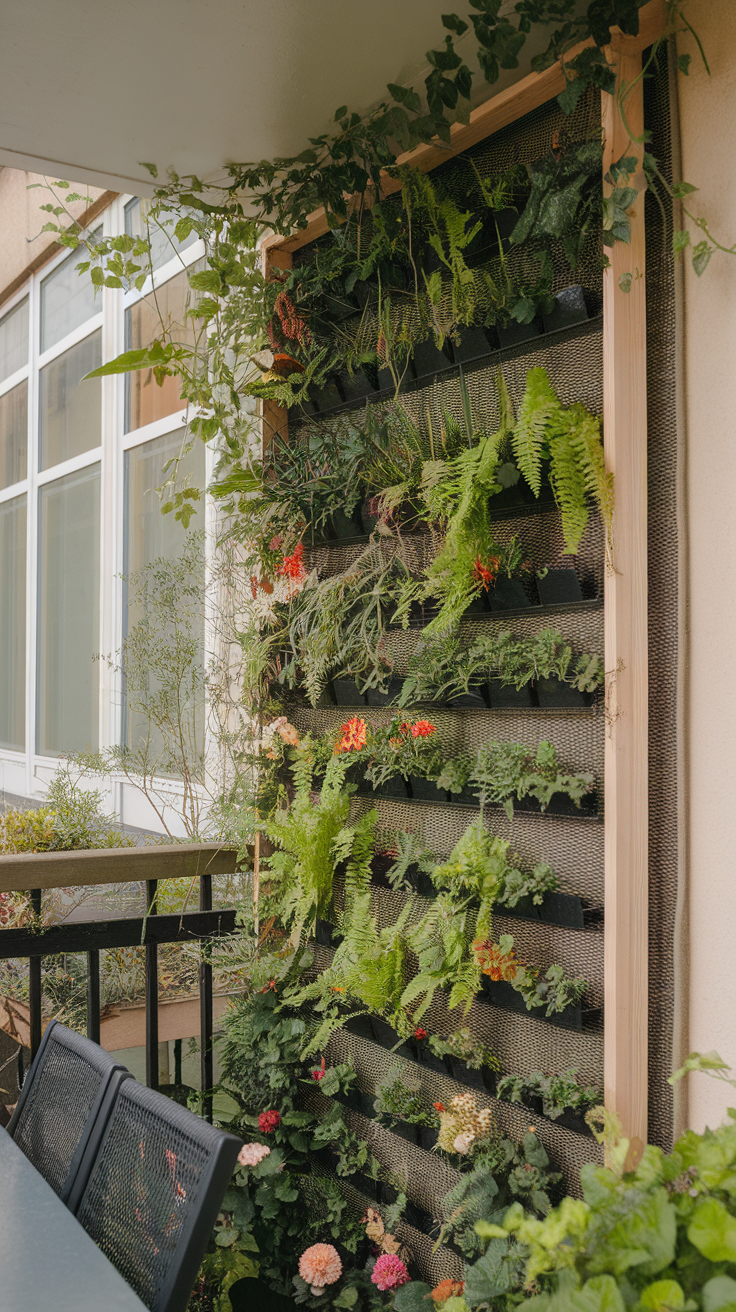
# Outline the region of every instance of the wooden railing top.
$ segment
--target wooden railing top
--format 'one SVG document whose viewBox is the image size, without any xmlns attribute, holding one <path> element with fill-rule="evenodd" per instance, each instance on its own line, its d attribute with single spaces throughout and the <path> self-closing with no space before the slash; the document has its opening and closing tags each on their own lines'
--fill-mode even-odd
<svg viewBox="0 0 736 1312">
<path fill-rule="evenodd" d="M 204 843 L 180 844 L 4 855 L 0 856 L 0 892 L 138 882 L 148 880 L 162 880 L 231 873 L 235 871 L 237 854 L 235 847 L 214 842 Z"/>
</svg>

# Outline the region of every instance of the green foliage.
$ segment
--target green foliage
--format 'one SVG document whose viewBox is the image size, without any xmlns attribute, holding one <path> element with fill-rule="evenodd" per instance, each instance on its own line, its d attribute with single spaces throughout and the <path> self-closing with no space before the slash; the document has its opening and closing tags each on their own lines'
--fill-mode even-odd
<svg viewBox="0 0 736 1312">
<path fill-rule="evenodd" d="M 549 1170 L 549 1158 L 534 1132 L 528 1131 L 519 1145 L 507 1138 L 497 1140 L 476 1159 L 473 1167 L 445 1197 L 443 1203 L 444 1219 L 441 1236 L 442 1240 L 451 1239 L 468 1260 L 478 1257 L 485 1247 L 475 1229 L 477 1223 L 499 1224 L 509 1205 L 520 1199 L 538 1216 L 546 1214 L 550 1206 L 550 1192 L 560 1179 L 559 1174 Z"/>
<path fill-rule="evenodd" d="M 480 986 L 480 968 L 471 946 L 478 936 L 478 923 L 482 910 L 469 899 L 459 900 L 450 893 L 440 893 L 420 921 L 412 929 L 407 940 L 418 961 L 418 968 L 404 990 L 400 1001 L 402 1008 L 411 1009 L 412 1023 L 416 1024 L 426 1013 L 438 988 L 446 986 L 449 990 L 447 1005 L 450 1010 L 462 1004 L 466 1014 Z"/>
<path fill-rule="evenodd" d="M 23 811 L 12 809 L 0 817 L 0 853 L 13 853 L 88 849 L 133 846 L 135 841 L 118 826 L 116 817 L 103 812 L 104 798 L 102 792 L 83 787 L 80 782 L 86 773 L 84 760 L 68 757 L 62 759 L 48 788 L 46 805 L 40 808 Z"/>
<path fill-rule="evenodd" d="M 544 811 L 555 794 L 567 795 L 578 807 L 585 795 L 591 792 L 595 781 L 593 775 L 586 772 L 570 775 L 562 773 L 553 744 L 545 741 L 540 744 L 535 754 L 529 749 L 517 743 L 490 741 L 479 750 L 470 775 L 470 782 L 477 790 L 482 807 L 489 802 L 503 805 L 510 820 L 513 814 L 513 800 L 534 797 Z"/>
<path fill-rule="evenodd" d="M 599 1089 L 581 1086 L 577 1081 L 575 1070 L 569 1070 L 558 1074 L 545 1076 L 542 1072 L 534 1071 L 527 1076 L 506 1075 L 497 1082 L 496 1095 L 499 1099 L 515 1103 L 528 1102 L 530 1097 L 541 1097 L 543 1105 L 543 1114 L 550 1119 L 557 1120 L 567 1109 L 581 1116 L 602 1102 L 602 1094 Z"/>
<path fill-rule="evenodd" d="M 571 979 L 566 976 L 563 967 L 553 964 L 542 976 L 537 969 L 524 966 L 518 968 L 515 976 L 511 982 L 515 990 L 523 996 L 528 1010 L 539 1007 L 545 1007 L 545 1014 L 548 1018 L 563 1012 L 569 1007 L 579 1003 L 587 987 L 585 979 Z"/>
<path fill-rule="evenodd" d="M 435 1036 L 430 1036 L 428 1042 L 429 1049 L 437 1057 L 452 1056 L 464 1061 L 470 1069 L 480 1069 L 485 1066 L 497 1071 L 499 1064 L 498 1059 L 493 1050 L 472 1035 L 466 1026 L 457 1030 L 445 1039 Z"/>
<path fill-rule="evenodd" d="M 518 868 L 511 866 L 507 869 L 502 890 L 497 899 L 499 904 L 512 909 L 522 900 L 529 898 L 535 906 L 542 906 L 546 893 L 556 891 L 559 887 L 559 880 L 547 863 L 540 863 L 531 870 L 523 872 Z"/>
<path fill-rule="evenodd" d="M 509 869 L 507 858 L 509 845 L 507 841 L 491 836 L 485 829 L 480 817 L 465 830 L 446 862 L 436 867 L 432 875 L 433 881 L 438 888 L 446 888 L 457 900 L 470 896 L 478 902 L 479 906 L 474 936 L 485 939 L 490 935 L 492 908 L 504 885 Z"/>
<path fill-rule="evenodd" d="M 369 884 L 376 812 L 372 811 L 350 824 L 350 794 L 353 788 L 344 781 L 351 760 L 346 756 L 332 756 L 327 765 L 318 800 L 312 800 L 315 763 L 313 744 L 307 736 L 293 752 L 292 778 L 296 789 L 288 810 L 279 810 L 271 820 L 264 823 L 265 833 L 276 849 L 267 860 L 271 889 L 266 901 L 295 941 L 313 932 L 317 918 L 334 918 L 333 887 L 338 866 L 345 864 L 345 914 L 349 915 L 354 901 L 363 895 Z"/>
<path fill-rule="evenodd" d="M 537 497 L 540 493 L 542 462 L 549 460 L 549 475 L 555 498 L 561 512 L 566 551 L 575 554 L 588 521 L 588 497 L 596 502 L 605 526 L 609 553 L 611 549 L 613 502 L 613 476 L 605 470 L 599 420 L 578 403 L 566 408 L 562 406 L 552 387 L 545 368 L 537 367 L 528 371 L 526 389 L 513 435 L 513 450 L 520 470 Z"/>
<path fill-rule="evenodd" d="M 395 1064 L 389 1068 L 376 1087 L 376 1098 L 374 1104 L 377 1119 L 390 1124 L 394 1121 L 401 1121 L 422 1126 L 434 1126 L 438 1124 L 437 1113 L 427 1107 L 421 1092 L 421 1079 L 406 1066 Z"/>
</svg>

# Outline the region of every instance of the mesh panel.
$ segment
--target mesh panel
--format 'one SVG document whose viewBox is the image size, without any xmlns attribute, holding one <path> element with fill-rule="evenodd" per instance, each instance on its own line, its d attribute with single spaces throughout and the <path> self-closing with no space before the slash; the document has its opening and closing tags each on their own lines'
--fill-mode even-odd
<svg viewBox="0 0 736 1312">
<path fill-rule="evenodd" d="M 125 1080 L 116 1101 L 107 1132 L 77 1214 L 79 1222 L 152 1312 L 161 1308 L 174 1272 L 174 1263 L 183 1228 L 204 1201 L 203 1183 L 211 1153 L 221 1138 L 219 1132 L 133 1080 Z"/>
<path fill-rule="evenodd" d="M 678 811 L 676 729 L 678 644 L 677 635 L 677 436 L 674 272 L 672 254 L 672 232 L 664 229 L 662 212 L 654 197 L 646 193 L 648 448 L 649 806 L 649 1140 L 668 1150 L 672 1142 L 673 1089 L 666 1081 L 672 1070 L 674 939 L 678 849 L 677 832 Z M 670 107 L 667 62 L 663 54 L 645 85 L 645 122 L 654 135 L 650 148 L 660 162 L 664 175 L 671 179 Z"/>
<path fill-rule="evenodd" d="M 60 1194 L 66 1181 L 74 1154 L 78 1146 L 101 1084 L 103 1076 L 113 1063 L 102 1050 L 78 1036 L 55 1026 L 45 1048 L 43 1063 L 38 1069 L 22 1107 L 13 1135 L 15 1141 L 43 1177 Z"/>
</svg>

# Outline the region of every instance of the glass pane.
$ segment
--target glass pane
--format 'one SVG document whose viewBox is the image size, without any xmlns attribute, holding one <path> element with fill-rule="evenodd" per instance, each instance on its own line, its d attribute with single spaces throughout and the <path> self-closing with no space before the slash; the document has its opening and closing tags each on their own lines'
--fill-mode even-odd
<svg viewBox="0 0 736 1312">
<path fill-rule="evenodd" d="M 25 746 L 25 670 L 26 590 L 26 498 L 24 496 L 0 504 L 0 748 L 22 751 Z"/>
<path fill-rule="evenodd" d="M 84 260 L 86 252 L 80 249 L 71 253 L 41 284 L 40 313 L 41 317 L 40 350 L 44 352 L 81 325 L 88 319 L 102 311 L 102 300 L 90 280 L 89 271 L 80 275 L 77 271 L 77 265 Z"/>
<path fill-rule="evenodd" d="M 96 750 L 98 745 L 98 684 L 100 639 L 99 624 L 100 469 L 99 463 L 41 487 L 39 495 L 38 706 L 37 751 L 50 755 L 73 751 Z"/>
<path fill-rule="evenodd" d="M 0 319 L 0 383 L 28 363 L 29 348 L 28 343 L 28 301 L 26 297 L 16 308 Z"/>
<path fill-rule="evenodd" d="M 183 429 L 127 451 L 125 455 L 125 575 L 130 576 L 160 558 L 172 560 L 181 555 L 186 542 L 191 540 L 191 530 L 185 530 L 172 514 L 162 515 L 161 502 L 155 490 L 165 480 L 164 465 L 181 451 Z M 203 612 L 204 551 L 195 554 L 194 572 L 188 581 L 195 586 L 196 598 L 182 598 L 180 609 L 181 634 L 201 645 L 197 663 L 202 664 L 204 653 L 204 617 Z M 151 726 L 145 712 L 127 708 L 126 740 L 135 751 L 144 742 L 152 759 L 163 759 L 165 754 L 163 736 Z M 188 474 L 190 485 L 203 487 L 205 480 L 205 447 L 196 439 L 191 451 L 180 461 L 176 481 L 183 481 Z M 204 700 L 197 695 L 194 705 L 185 698 L 186 736 L 194 748 L 194 755 L 201 753 L 204 733 Z M 143 615 L 142 607 L 127 595 L 129 590 L 127 586 L 124 622 L 126 637 Z M 140 700 L 140 694 L 132 694 L 131 701 Z"/>
<path fill-rule="evenodd" d="M 100 366 L 102 334 L 100 329 L 54 360 L 39 372 L 39 469 L 45 470 L 67 459 L 99 446 L 101 441 L 101 378 L 84 380 L 87 373 Z"/>
<path fill-rule="evenodd" d="M 177 220 L 172 214 L 167 222 L 163 217 L 161 223 L 150 222 L 151 258 L 154 270 L 159 268 L 198 240 L 198 233 L 192 232 L 181 242 L 173 235 Z M 135 198 L 125 206 L 125 233 L 134 236 L 146 236 L 146 226 L 140 198 Z"/>
<path fill-rule="evenodd" d="M 27 405 L 27 380 L 23 382 L 0 397 L 0 490 L 9 487 L 27 477 L 27 426 L 28 422 Z"/>
<path fill-rule="evenodd" d="M 191 319 L 185 317 L 186 310 L 191 303 L 191 294 L 186 271 L 183 270 L 157 289 L 155 296 L 147 296 L 126 311 L 125 336 L 125 350 L 140 349 L 161 335 L 163 322 L 176 341 L 194 345 L 196 328 Z M 186 407 L 181 398 L 181 383 L 177 377 L 166 377 L 160 387 L 155 381 L 152 369 L 127 375 L 126 412 L 125 432 L 131 431 Z M 198 262 L 193 268 L 199 269 L 202 265 Z"/>
</svg>

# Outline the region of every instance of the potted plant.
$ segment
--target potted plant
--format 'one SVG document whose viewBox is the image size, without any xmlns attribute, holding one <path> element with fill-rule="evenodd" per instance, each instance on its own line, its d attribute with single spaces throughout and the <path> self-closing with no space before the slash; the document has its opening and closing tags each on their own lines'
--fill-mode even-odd
<svg viewBox="0 0 736 1312">
<path fill-rule="evenodd" d="M 578 576 L 574 568 L 566 567 L 564 568 L 548 568 L 544 573 L 537 576 L 537 588 L 541 605 L 573 605 L 583 600 L 583 594 Z"/>
<path fill-rule="evenodd" d="M 455 1079 L 472 1087 L 483 1090 L 491 1094 L 495 1092 L 496 1076 L 499 1066 L 498 1058 L 489 1047 L 473 1037 L 468 1028 L 460 1028 L 446 1039 L 435 1036 L 429 1038 L 429 1047 L 434 1055 L 444 1060 L 449 1074 Z"/>
<path fill-rule="evenodd" d="M 554 745 L 544 740 L 535 753 L 519 744 L 491 741 L 479 750 L 471 770 L 470 782 L 475 788 L 482 808 L 488 803 L 503 806 L 509 818 L 513 817 L 514 804 L 527 803 L 526 809 L 538 808 L 545 812 L 559 793 L 578 811 L 583 800 L 591 796 L 596 781 L 591 773 L 583 772 L 573 775 L 562 774 Z"/>
<path fill-rule="evenodd" d="M 427 1108 L 421 1095 L 421 1079 L 406 1066 L 393 1064 L 377 1085 L 374 1106 L 377 1120 L 408 1141 L 420 1145 L 420 1129 L 436 1130 L 440 1122 L 436 1112 Z"/>
<path fill-rule="evenodd" d="M 545 972 L 522 963 L 516 958 L 513 936 L 505 934 L 500 936 L 498 943 L 476 941 L 474 949 L 482 974 L 483 992 L 493 1004 L 510 1010 L 532 1012 L 537 1018 L 546 1020 L 565 1028 L 581 1030 L 583 1026 L 581 999 L 587 987 L 586 980 L 568 978 L 561 966 L 553 965 Z"/>
</svg>

